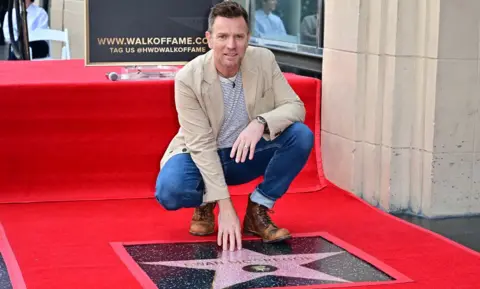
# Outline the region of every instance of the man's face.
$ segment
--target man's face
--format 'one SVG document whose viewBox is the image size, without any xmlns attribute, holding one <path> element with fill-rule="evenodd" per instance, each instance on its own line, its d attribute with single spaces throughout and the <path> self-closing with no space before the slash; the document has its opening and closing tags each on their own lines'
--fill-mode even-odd
<svg viewBox="0 0 480 289">
<path fill-rule="evenodd" d="M 207 31 L 206 34 L 208 41 L 209 48 L 213 50 L 214 57 L 216 65 L 228 69 L 234 69 L 239 67 L 248 45 L 249 37 L 248 25 L 242 17 L 233 18 L 217 17 L 214 22 L 211 33 Z"/>
<path fill-rule="evenodd" d="M 265 3 L 267 9 L 271 11 L 274 11 L 276 8 L 278 2 L 276 1 L 278 0 L 266 0 Z"/>
</svg>

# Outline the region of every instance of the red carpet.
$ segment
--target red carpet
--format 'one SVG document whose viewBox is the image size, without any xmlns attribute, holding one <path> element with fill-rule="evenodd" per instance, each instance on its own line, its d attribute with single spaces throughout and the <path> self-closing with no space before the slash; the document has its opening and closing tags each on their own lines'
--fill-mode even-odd
<svg viewBox="0 0 480 289">
<path fill-rule="evenodd" d="M 173 98 L 174 81 L 142 82 L 108 82 L 103 75 L 110 68 L 98 67 L 84 69 L 82 62 L 55 62 L 43 63 L 33 62 L 24 64 L 30 75 L 35 75 L 31 82 L 21 86 L 1 84 L 15 77 L 15 73 L 2 75 L 6 78 L 0 81 L 0 123 L 0 142 L 2 146 L 0 153 L 0 203 L 46 201 L 115 199 L 152 197 L 161 157 L 171 139 L 179 129 Z M 287 78 L 294 89 L 304 101 L 307 109 L 306 124 L 315 131 L 319 132 L 319 103 L 320 83 L 313 79 L 289 74 Z M 315 150 L 305 168 L 292 185 L 289 192 L 317 191 L 324 186 L 321 168 L 317 167 L 320 154 Z M 46 69 L 49 65 L 59 82 L 38 85 L 38 79 Z M 252 191 L 255 182 L 245 187 L 231 189 L 233 194 L 246 194 Z M 77 82 L 81 78 L 93 79 L 92 75 L 97 75 L 97 82 Z M 1 70 L 15 68 L 2 65 Z M 55 74 L 63 70 L 69 71 L 61 75 Z M 67 75 L 73 83 L 68 82 Z"/>
<path fill-rule="evenodd" d="M 0 216 L 28 288 L 140 288 L 138 283 L 110 246 L 109 242 L 145 242 L 164 239 L 197 240 L 188 234 L 188 224 L 192 211 L 188 210 L 167 213 L 152 199 L 137 200 L 83 201 L 76 202 L 0 205 Z M 296 233 L 324 231 L 360 249 L 410 278 L 414 282 L 394 285 L 378 285 L 371 288 L 431 288 L 435 289 L 450 288 L 479 288 L 480 256 L 433 234 L 413 227 L 377 211 L 344 191 L 330 187 L 318 193 L 291 194 L 282 199 L 275 208 L 274 218 L 280 225 L 286 226 Z M 245 196 L 236 196 L 234 201 L 241 218 L 246 207 Z"/>
<path fill-rule="evenodd" d="M 28 84 L 20 86 L 11 84 L 11 74 L 1 83 L 0 108 L 0 217 L 9 245 L 4 237 L 0 237 L 0 250 L 13 252 L 18 264 L 18 271 L 14 262 L 10 262 L 9 269 L 15 277 L 20 269 L 27 288 L 140 288 L 140 284 L 112 249 L 111 242 L 148 242 L 152 240 L 199 240 L 187 233 L 192 210 L 166 212 L 152 199 L 154 182 L 162 152 L 177 128 L 172 95 L 173 83 L 167 82 L 111 83 L 99 80 L 108 68 L 84 69 L 81 63 L 68 61 L 59 63 L 30 63 L 19 66 L 31 75 L 38 75 L 38 71 L 50 71 L 43 66 L 55 65 L 59 81 L 38 85 L 42 76 L 26 80 Z M 460 288 L 480 288 L 480 255 L 437 235 L 399 220 L 370 206 L 349 193 L 327 184 L 321 168 L 319 126 L 320 83 L 313 79 L 288 75 L 288 80 L 306 104 L 308 114 L 306 123 L 316 132 L 316 147 L 309 162 L 292 186 L 290 191 L 276 206 L 273 218 L 279 225 L 287 227 L 295 234 L 318 232 L 325 232 L 355 247 L 411 279 L 409 283 L 362 286 L 357 288 Z M 246 195 L 255 184 L 233 187 L 235 205 L 242 219 L 246 205 Z M 60 73 L 61 69 L 68 69 L 70 74 Z M 90 83 L 76 79 L 93 79 Z"/>
</svg>

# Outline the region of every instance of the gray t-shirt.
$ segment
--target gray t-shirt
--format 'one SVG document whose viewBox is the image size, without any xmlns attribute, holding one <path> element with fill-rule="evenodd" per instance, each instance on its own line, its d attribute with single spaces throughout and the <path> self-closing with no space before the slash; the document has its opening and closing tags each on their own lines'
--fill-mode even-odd
<svg viewBox="0 0 480 289">
<path fill-rule="evenodd" d="M 231 78 L 226 78 L 220 77 L 223 94 L 224 104 L 224 120 L 217 139 L 218 148 L 231 148 L 241 132 L 246 128 L 249 123 L 249 119 L 247 111 L 242 83 L 242 77 L 240 71 L 237 75 Z"/>
</svg>

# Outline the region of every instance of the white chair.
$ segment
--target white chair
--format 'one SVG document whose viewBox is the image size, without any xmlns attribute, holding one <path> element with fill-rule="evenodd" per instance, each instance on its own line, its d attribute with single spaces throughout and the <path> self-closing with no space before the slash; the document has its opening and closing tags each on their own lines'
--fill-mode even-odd
<svg viewBox="0 0 480 289">
<path fill-rule="evenodd" d="M 68 32 L 68 28 L 63 31 L 51 29 L 37 29 L 29 33 L 29 41 L 38 41 L 40 40 L 49 41 L 50 48 L 51 50 L 51 41 L 56 41 L 63 42 L 61 60 L 67 60 L 71 58 L 70 53 L 69 41 Z M 30 59 L 33 60 L 45 60 L 52 59 L 50 56 L 45 58 L 39 59 Z M 32 58 L 32 50 L 30 47 L 30 58 Z"/>
</svg>

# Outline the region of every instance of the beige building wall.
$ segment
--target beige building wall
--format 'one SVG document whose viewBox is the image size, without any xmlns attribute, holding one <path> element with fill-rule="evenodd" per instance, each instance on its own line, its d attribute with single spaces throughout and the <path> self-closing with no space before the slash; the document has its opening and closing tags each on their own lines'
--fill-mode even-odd
<svg viewBox="0 0 480 289">
<path fill-rule="evenodd" d="M 84 59 L 85 43 L 85 16 L 84 9 L 85 2 L 82 0 L 51 0 L 49 9 L 50 23 L 51 28 L 61 30 L 68 29 L 70 43 L 71 57 L 77 59 Z M 61 45 L 56 43 L 52 50 L 55 58 L 61 56 Z"/>
<path fill-rule="evenodd" d="M 480 213 L 480 79 L 480 0 L 326 0 L 325 41 L 323 76 L 322 134 L 324 165 L 327 177 L 334 183 L 361 196 L 370 203 L 388 211 L 406 210 L 429 217 Z"/>
</svg>

